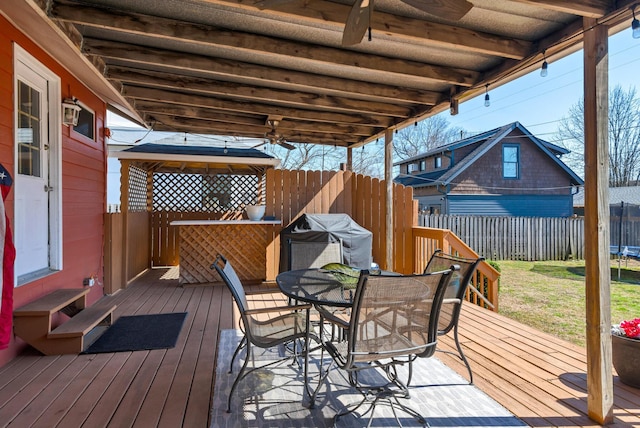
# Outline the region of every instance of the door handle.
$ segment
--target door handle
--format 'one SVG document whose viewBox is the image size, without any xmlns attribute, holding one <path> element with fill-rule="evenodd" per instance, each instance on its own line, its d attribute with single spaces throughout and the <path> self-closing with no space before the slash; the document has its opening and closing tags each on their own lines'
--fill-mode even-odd
<svg viewBox="0 0 640 428">
<path fill-rule="evenodd" d="M 52 192 L 54 190 L 52 186 L 46 185 L 44 187 L 44 191 L 47 192 Z"/>
</svg>

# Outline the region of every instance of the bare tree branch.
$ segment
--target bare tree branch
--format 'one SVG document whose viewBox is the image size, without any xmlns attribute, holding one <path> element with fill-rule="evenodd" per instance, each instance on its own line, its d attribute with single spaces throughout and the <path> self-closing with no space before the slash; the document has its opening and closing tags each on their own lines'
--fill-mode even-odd
<svg viewBox="0 0 640 428">
<path fill-rule="evenodd" d="M 627 186 L 636 184 L 640 175 L 640 100 L 637 96 L 635 87 L 631 87 L 626 91 L 619 86 L 615 86 L 609 93 L 609 121 L 608 125 L 610 186 L 614 187 Z M 563 160 L 576 171 L 584 171 L 584 103 L 582 99 L 571 108 L 567 116 L 563 118 L 559 126 L 555 140 L 557 144 L 572 151 Z"/>
</svg>

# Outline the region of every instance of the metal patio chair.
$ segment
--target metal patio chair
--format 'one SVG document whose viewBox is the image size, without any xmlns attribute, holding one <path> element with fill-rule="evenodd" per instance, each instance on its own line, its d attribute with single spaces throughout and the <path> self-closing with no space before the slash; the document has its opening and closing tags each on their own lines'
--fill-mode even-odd
<svg viewBox="0 0 640 428">
<path fill-rule="evenodd" d="M 473 377 L 470 365 L 464 354 L 459 340 L 458 331 L 458 323 L 460 314 L 466 291 L 477 268 L 478 264 L 484 260 L 484 258 L 465 258 L 444 253 L 440 250 L 436 250 L 431 257 L 423 273 L 437 272 L 446 269 L 455 264 L 461 267 L 459 271 L 454 272 L 445 293 L 438 326 L 438 335 L 445 335 L 452 331 L 458 352 L 458 356 L 463 362 L 468 370 L 469 378 L 469 384 L 473 384 Z M 440 349 L 441 352 L 449 352 Z"/>
<path fill-rule="evenodd" d="M 232 373 L 234 360 L 242 349 L 246 347 L 246 357 L 241 369 L 236 378 L 229 393 L 227 408 L 227 412 L 231 412 L 231 401 L 233 393 L 239 382 L 250 373 L 259 368 L 263 368 L 275 364 L 291 357 L 290 355 L 264 365 L 245 371 L 252 354 L 252 345 L 261 348 L 271 348 L 283 344 L 305 339 L 309 327 L 308 316 L 309 304 L 291 305 L 253 309 L 249 308 L 243 285 L 232 266 L 225 257 L 219 254 L 210 268 L 216 270 L 232 294 L 241 316 L 241 328 L 244 335 L 234 352 L 230 365 L 229 373 Z M 255 317 L 264 314 L 276 314 L 266 320 L 259 319 Z M 294 360 L 297 356 L 296 347 L 294 343 Z"/>
<path fill-rule="evenodd" d="M 412 373 L 412 362 L 419 357 L 427 358 L 433 356 L 436 351 L 438 318 L 445 291 L 454 268 L 433 274 L 385 276 L 381 275 L 369 275 L 367 270 L 362 272 L 355 292 L 351 314 L 347 321 L 335 318 L 332 313 L 318 306 L 322 322 L 337 322 L 346 332 L 343 338 L 331 335 L 322 345 L 333 359 L 325 372 L 321 373 L 321 379 L 325 379 L 334 364 L 348 373 L 349 384 L 364 396 L 360 402 L 351 404 L 335 416 L 335 423 L 340 417 L 355 412 L 367 402 L 369 407 L 361 416 L 371 412 L 369 424 L 373 421 L 376 405 L 381 401 L 391 406 L 396 422 L 400 425 L 396 409 L 401 410 L 415 418 L 420 424 L 426 424 L 425 418 L 399 400 L 410 398 L 409 385 Z M 404 364 L 408 368 L 407 380 L 403 381 L 397 369 Z M 367 378 L 366 382 L 359 381 L 359 377 Z"/>
</svg>

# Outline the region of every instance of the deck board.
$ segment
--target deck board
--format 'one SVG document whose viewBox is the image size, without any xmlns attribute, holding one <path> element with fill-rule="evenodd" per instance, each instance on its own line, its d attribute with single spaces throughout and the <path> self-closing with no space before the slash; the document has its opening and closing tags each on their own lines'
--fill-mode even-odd
<svg viewBox="0 0 640 428">
<path fill-rule="evenodd" d="M 238 327 L 238 314 L 233 305 L 230 294 L 224 286 L 184 287 L 179 286 L 175 269 L 153 269 L 123 290 L 108 298 L 118 306 L 113 317 L 187 311 L 188 315 L 174 349 L 87 355 L 39 356 L 32 349 L 0 368 L 0 426 L 66 427 L 75 426 L 106 427 L 208 427 L 220 330 Z M 584 349 L 470 304 L 464 304 L 461 318 L 460 339 L 473 370 L 475 385 L 528 424 L 535 427 L 598 427 L 586 415 L 586 357 Z M 640 426 L 640 390 L 623 385 L 615 378 L 614 383 L 615 427 Z M 466 368 L 456 356 L 440 352 L 436 356 L 466 379 Z M 270 305 L 277 297 L 270 293 L 278 289 L 262 287 L 266 294 L 257 297 L 259 306 Z M 456 351 L 451 337 L 445 336 L 439 342 L 439 349 Z"/>
</svg>

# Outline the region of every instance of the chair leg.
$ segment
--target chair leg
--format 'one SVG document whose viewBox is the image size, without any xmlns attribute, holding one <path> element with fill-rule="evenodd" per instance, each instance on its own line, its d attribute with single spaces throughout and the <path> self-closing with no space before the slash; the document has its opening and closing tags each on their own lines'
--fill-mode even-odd
<svg viewBox="0 0 640 428">
<path fill-rule="evenodd" d="M 473 377 L 471 368 L 469 363 L 465 356 L 459 341 L 458 332 L 458 327 L 457 322 L 454 328 L 454 337 L 455 343 L 459 353 L 460 358 L 464 363 L 465 364 L 468 371 L 469 377 L 469 385 L 473 384 Z"/>
<path fill-rule="evenodd" d="M 227 373 L 231 374 L 234 361 L 237 356 L 242 348 L 246 345 L 247 339 L 244 335 L 242 339 L 236 348 L 232 357 L 230 365 L 229 372 Z"/>
<path fill-rule="evenodd" d="M 337 423 L 338 419 L 346 415 L 354 413 L 366 403 L 370 403 L 368 409 L 359 416 L 363 417 L 370 412 L 369 420 L 367 426 L 370 427 L 373 421 L 376 407 L 381 400 L 387 402 L 391 409 L 395 419 L 399 427 L 403 427 L 397 414 L 396 409 L 397 408 L 408 414 L 417 420 L 421 424 L 426 427 L 429 427 L 429 425 L 423 416 L 413 409 L 400 402 L 398 397 L 391 391 L 385 390 L 381 390 L 376 394 L 374 399 L 371 402 L 366 395 L 364 397 L 360 402 L 349 405 L 344 411 L 339 413 L 334 416 L 334 427 Z"/>
<path fill-rule="evenodd" d="M 251 357 L 251 347 L 247 340 L 247 350 L 245 360 L 240 371 L 235 379 L 231 389 L 229 393 L 228 400 L 227 413 L 231 413 L 231 401 L 233 393 L 239 382 L 242 378 L 246 375 L 245 370 Z M 237 348 L 236 351 L 237 352 L 239 348 Z"/>
</svg>

